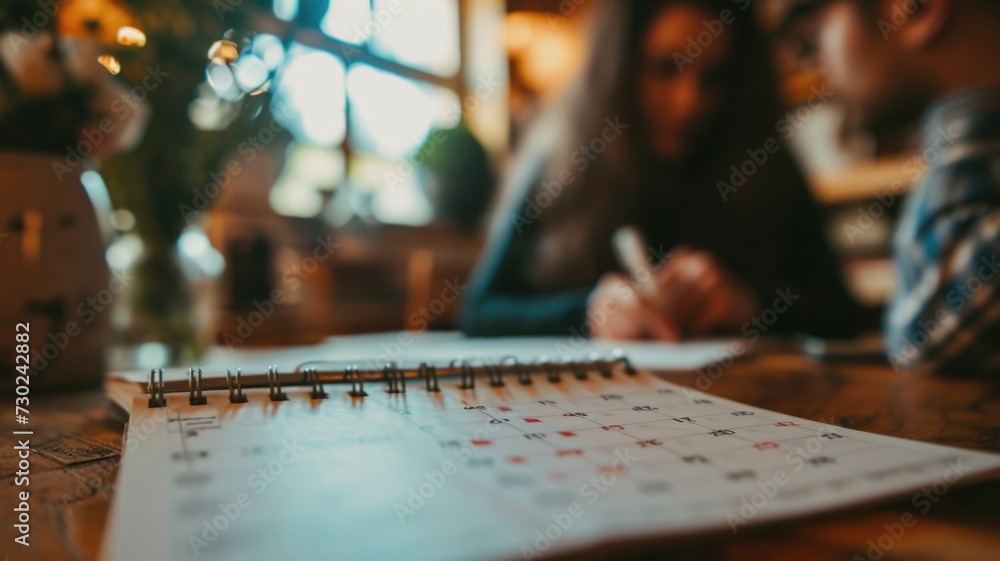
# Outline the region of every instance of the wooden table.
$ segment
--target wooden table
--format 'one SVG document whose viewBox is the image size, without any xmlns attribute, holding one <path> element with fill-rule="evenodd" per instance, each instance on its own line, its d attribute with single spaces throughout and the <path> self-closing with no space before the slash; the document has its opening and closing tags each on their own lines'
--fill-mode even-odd
<svg viewBox="0 0 1000 561">
<path fill-rule="evenodd" d="M 797 356 L 771 354 L 736 364 L 715 380 L 693 373 L 664 374 L 667 379 L 735 400 L 805 418 L 871 432 L 972 449 L 1000 452 L 1000 379 L 955 379 L 913 376 L 895 373 L 888 366 L 819 365 Z M 5 414 L 0 453 L 0 507 L 2 550 L 11 560 L 86 560 L 96 558 L 114 488 L 124 423 L 98 391 L 90 391 L 33 398 L 32 530 L 30 550 L 13 545 L 12 513 L 16 464 L 9 435 L 14 426 Z M 724 560 L 757 559 L 811 561 L 869 559 L 869 548 L 906 512 L 914 513 L 917 521 L 880 557 L 884 561 L 966 560 L 983 561 L 1000 559 L 1000 481 L 951 489 L 924 515 L 908 500 L 851 510 L 704 541 L 697 541 L 644 557 L 649 559 Z M 80 461 L 81 453 L 99 458 Z"/>
</svg>

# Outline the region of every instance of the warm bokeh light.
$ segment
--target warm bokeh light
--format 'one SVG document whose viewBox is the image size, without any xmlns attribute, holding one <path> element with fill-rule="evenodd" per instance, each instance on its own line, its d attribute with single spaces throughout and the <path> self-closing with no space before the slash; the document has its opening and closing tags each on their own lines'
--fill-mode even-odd
<svg viewBox="0 0 1000 561">
<path fill-rule="evenodd" d="M 504 39 L 509 54 L 515 63 L 514 67 L 521 81 L 529 88 L 544 95 L 558 90 L 567 84 L 577 72 L 583 60 L 584 50 L 578 31 L 574 26 L 552 26 L 547 15 L 539 12 L 514 12 L 507 15 L 505 22 Z"/>
<path fill-rule="evenodd" d="M 123 26 L 117 30 L 117 41 L 120 45 L 135 47 L 143 47 L 146 43 L 146 36 L 142 31 L 134 27 L 128 26 Z"/>
<path fill-rule="evenodd" d="M 215 61 L 219 61 L 223 63 L 229 63 L 235 61 L 239 56 L 239 52 L 238 47 L 235 42 L 227 40 L 218 40 L 212 44 L 208 51 L 208 59 Z"/>
<path fill-rule="evenodd" d="M 88 38 L 104 44 L 116 44 L 118 29 L 133 24 L 134 16 L 126 6 L 113 0 L 72 0 L 74 1 L 51 2 L 57 7 L 58 13 L 56 20 L 58 35 L 63 36 Z M 40 1 L 37 5 L 41 8 L 47 4 Z"/>
<path fill-rule="evenodd" d="M 506 16 L 504 28 L 504 40 L 506 49 L 511 56 L 521 56 L 536 38 L 536 31 L 538 20 L 538 14 L 531 12 L 512 12 Z"/>
<path fill-rule="evenodd" d="M 118 59 L 112 55 L 107 54 L 98 56 L 97 61 L 108 70 L 111 74 L 116 75 L 120 73 L 121 69 L 121 65 Z"/>
</svg>

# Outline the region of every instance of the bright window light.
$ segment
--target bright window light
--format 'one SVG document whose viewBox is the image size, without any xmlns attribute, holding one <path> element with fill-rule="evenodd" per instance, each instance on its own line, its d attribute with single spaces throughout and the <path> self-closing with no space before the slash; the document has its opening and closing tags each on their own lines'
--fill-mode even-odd
<svg viewBox="0 0 1000 561">
<path fill-rule="evenodd" d="M 360 45 L 367 41 L 371 28 L 369 24 L 371 20 L 370 5 L 369 0 L 330 0 L 328 10 L 320 25 L 321 30 L 331 37 L 350 43 Z"/>
<path fill-rule="evenodd" d="M 372 214 L 381 223 L 414 226 L 423 226 L 429 224 L 433 218 L 433 210 L 426 198 L 418 188 L 399 189 L 395 194 L 385 190 L 376 194 L 372 202 Z"/>
<path fill-rule="evenodd" d="M 278 183 L 273 186 L 269 194 L 269 201 L 273 210 L 280 215 L 292 217 L 309 218 L 317 216 L 322 209 L 323 199 L 319 192 L 307 184 L 299 183 L 282 184 Z"/>
<path fill-rule="evenodd" d="M 444 76 L 454 75 L 458 71 L 460 60 L 460 43 L 458 6 L 456 0 L 375 0 L 372 20 L 370 42 L 374 52 L 403 64 Z"/>
<path fill-rule="evenodd" d="M 458 100 L 453 92 L 419 83 L 363 64 L 354 64 L 348 73 L 347 86 L 351 110 L 352 142 L 356 148 L 373 152 L 389 158 L 404 158 L 417 151 L 434 128 L 451 126 L 457 115 Z"/>
<path fill-rule="evenodd" d="M 433 209 L 418 184 L 418 175 L 413 171 L 402 172 L 400 162 L 365 155 L 352 157 L 350 180 L 352 186 L 357 192 L 370 193 L 371 198 L 370 207 L 373 217 L 383 223 L 416 226 L 427 225 L 433 218 Z M 390 175 L 397 180 L 389 181 Z"/>
<path fill-rule="evenodd" d="M 322 192 L 332 190 L 344 181 L 346 168 L 344 152 L 338 148 L 323 148 L 294 142 L 287 148 L 285 167 L 268 196 L 273 210 L 281 215 L 308 218 L 316 216 L 321 212 L 323 204 Z"/>
<path fill-rule="evenodd" d="M 345 69 L 340 59 L 329 53 L 293 43 L 288 54 L 288 63 L 280 77 L 273 105 L 276 116 L 299 140 L 321 146 L 332 146 L 342 142 L 346 133 L 346 102 L 344 89 Z"/>
</svg>

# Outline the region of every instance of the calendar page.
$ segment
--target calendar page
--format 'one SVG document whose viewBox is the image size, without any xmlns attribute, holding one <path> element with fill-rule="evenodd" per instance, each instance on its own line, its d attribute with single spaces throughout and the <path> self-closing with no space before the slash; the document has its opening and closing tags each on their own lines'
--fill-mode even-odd
<svg viewBox="0 0 1000 561">
<path fill-rule="evenodd" d="M 345 387 L 326 385 L 330 397 L 314 400 L 307 389 L 287 389 L 288 401 L 272 401 L 267 390 L 248 390 L 246 404 L 231 404 L 227 392 L 208 392 L 206 405 L 190 406 L 187 394 L 168 394 L 166 407 L 148 408 L 145 395 L 134 399 L 114 510 L 103 553 L 106 559 L 316 560 L 335 559 L 489 560 L 577 558 L 597 546 L 638 547 L 700 533 L 737 534 L 759 524 L 891 497 L 907 497 L 915 517 L 952 487 L 998 474 L 1000 456 L 869 434 L 771 412 L 690 390 L 642 372 L 631 376 L 619 370 L 612 375 L 564 376 L 557 382 L 535 375 L 528 385 L 509 379 L 502 388 L 479 382 L 474 389 L 460 389 L 457 380 L 441 378 L 440 392 L 426 392 L 422 382 L 408 380 L 405 393 L 390 393 L 369 383 L 366 397 L 352 396 Z"/>
</svg>

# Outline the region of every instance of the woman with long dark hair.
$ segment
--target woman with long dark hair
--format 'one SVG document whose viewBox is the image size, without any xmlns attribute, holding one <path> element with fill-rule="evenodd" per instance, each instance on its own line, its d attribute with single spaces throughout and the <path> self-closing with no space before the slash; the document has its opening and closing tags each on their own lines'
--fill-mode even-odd
<svg viewBox="0 0 1000 561">
<path fill-rule="evenodd" d="M 778 331 L 803 331 L 818 335 L 844 335 L 854 330 L 858 310 L 843 286 L 835 256 L 823 234 L 821 216 L 796 165 L 782 145 L 781 117 L 765 42 L 758 30 L 749 0 L 605 1 L 596 15 L 589 65 L 567 97 L 548 109 L 527 133 L 512 164 L 485 251 L 466 297 L 462 318 L 464 330 L 471 335 L 569 334 L 582 329 L 597 337 L 673 339 L 723 333 Z M 634 224 L 649 241 L 656 287 L 662 297 L 654 308 L 617 270 L 610 240 L 617 228 Z"/>
</svg>

